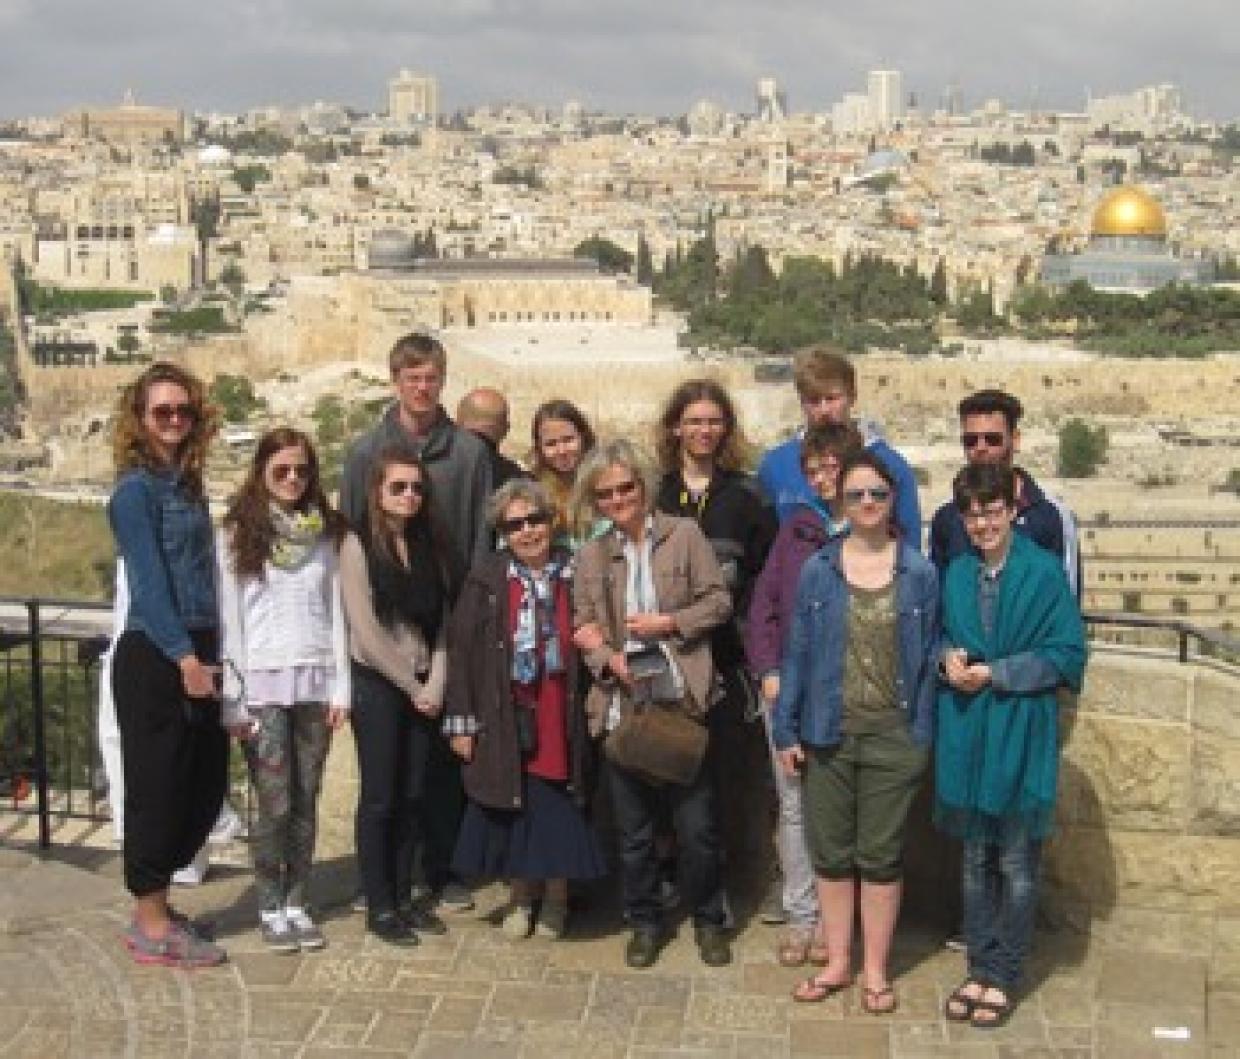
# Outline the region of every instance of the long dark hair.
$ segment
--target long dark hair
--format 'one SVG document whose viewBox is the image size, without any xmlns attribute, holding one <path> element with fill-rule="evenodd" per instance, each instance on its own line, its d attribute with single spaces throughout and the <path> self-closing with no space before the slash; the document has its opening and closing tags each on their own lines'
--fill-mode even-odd
<svg viewBox="0 0 1240 1059">
<path fill-rule="evenodd" d="M 441 623 L 444 603 L 456 575 L 452 555 L 432 513 L 433 484 L 424 462 L 405 445 L 389 445 L 380 449 L 370 467 L 367 481 L 366 512 L 357 530 L 366 556 L 375 613 L 382 623 L 389 626 L 399 619 L 418 627 L 429 644 L 433 641 Z M 403 533 L 408 557 L 408 567 L 401 562 L 396 542 L 397 538 L 382 510 L 380 501 L 385 477 L 389 468 L 395 466 L 413 467 L 418 470 L 423 488 L 422 501 L 416 514 L 406 522 Z"/>
<path fill-rule="evenodd" d="M 671 473 L 680 469 L 680 439 L 674 434 L 687 406 L 700 401 L 708 401 L 720 408 L 725 424 L 725 432 L 715 456 L 716 465 L 723 470 L 734 471 L 742 469 L 747 455 L 748 445 L 740 428 L 733 401 L 724 387 L 712 379 L 694 379 L 681 383 L 669 396 L 661 414 L 656 444 L 658 460 L 663 471 Z"/>
<path fill-rule="evenodd" d="M 268 462 L 282 449 L 299 446 L 305 451 L 309 474 L 305 490 L 294 509 L 303 512 L 313 508 L 322 514 L 326 534 L 337 548 L 347 529 L 347 522 L 328 502 L 322 486 L 318 457 L 310 438 L 303 432 L 287 426 L 279 426 L 265 433 L 259 441 L 246 477 L 238 491 L 231 497 L 222 524 L 228 532 L 233 569 L 238 576 L 261 578 L 276 536 L 265 478 Z"/>
<path fill-rule="evenodd" d="M 533 447 L 530 459 L 531 470 L 539 477 L 554 474 L 542 461 L 540 439 L 541 428 L 546 422 L 556 420 L 571 423 L 582 439 L 581 450 L 582 458 L 596 446 L 596 435 L 585 416 L 573 403 L 565 399 L 552 399 L 542 404 L 536 409 L 532 420 L 531 433 Z"/>
</svg>

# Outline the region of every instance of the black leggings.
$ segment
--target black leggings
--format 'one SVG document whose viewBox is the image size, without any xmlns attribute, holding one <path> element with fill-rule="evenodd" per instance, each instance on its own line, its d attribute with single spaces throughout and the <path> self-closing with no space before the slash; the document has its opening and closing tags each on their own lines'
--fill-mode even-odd
<svg viewBox="0 0 1240 1059">
<path fill-rule="evenodd" d="M 356 841 L 359 871 L 370 914 L 384 913 L 409 900 L 414 856 L 419 836 L 418 817 L 426 781 L 428 759 L 435 723 L 416 712 L 407 695 L 371 668 L 354 663 L 352 722 L 358 757 L 360 788 L 356 817 Z"/>
<path fill-rule="evenodd" d="M 144 633 L 129 630 L 118 639 L 112 663 L 112 685 L 121 740 L 125 784 L 123 854 L 126 887 L 133 896 L 142 897 L 168 889 L 173 873 L 192 861 L 217 819 L 227 788 L 228 734 L 220 725 L 220 707 L 216 700 L 190 699 L 185 695 L 178 666 L 161 653 Z M 196 655 L 205 661 L 216 658 L 215 633 L 191 633 Z"/>
</svg>

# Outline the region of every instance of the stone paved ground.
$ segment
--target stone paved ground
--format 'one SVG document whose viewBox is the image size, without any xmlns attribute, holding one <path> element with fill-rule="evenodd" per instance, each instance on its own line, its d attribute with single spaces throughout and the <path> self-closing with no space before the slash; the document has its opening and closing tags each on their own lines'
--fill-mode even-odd
<svg viewBox="0 0 1240 1059">
<path fill-rule="evenodd" d="M 734 966 L 714 971 L 699 964 L 687 923 L 653 970 L 627 971 L 613 911 L 582 916 L 572 937 L 560 943 L 508 940 L 485 917 L 503 899 L 498 887 L 481 892 L 478 912 L 452 918 L 449 935 L 400 952 L 375 942 L 341 902 L 323 920 L 330 946 L 322 953 L 286 956 L 264 952 L 253 929 L 246 872 L 225 868 L 203 887 L 177 895 L 187 911 L 214 913 L 231 961 L 223 968 L 190 973 L 134 966 L 117 940 L 125 918 L 116 853 L 59 849 L 53 859 L 40 861 L 11 840 L 0 856 L 0 1056 L 58 1056 L 331 1057 L 358 1056 L 496 1057 L 747 1056 L 1036 1057 L 1224 1056 L 1240 1053 L 1240 995 L 1207 991 L 1207 956 L 1190 951 L 1154 951 L 1157 929 L 1131 931 L 1109 944 L 1072 934 L 1043 935 L 1035 958 L 1035 985 L 1007 1028 L 987 1034 L 947 1024 L 940 1015 L 944 994 L 961 978 L 962 958 L 940 949 L 937 936 L 914 925 L 900 929 L 894 962 L 901 1007 L 896 1017 L 874 1018 L 860 1012 L 855 989 L 819 1005 L 794 1005 L 787 997 L 799 974 L 775 965 L 771 949 L 777 932 L 754 922 L 740 931 Z M 1186 1027 L 1189 1041 L 1157 1041 L 1155 1027 Z M 334 879 L 337 896 L 343 895 L 341 870 Z"/>
</svg>

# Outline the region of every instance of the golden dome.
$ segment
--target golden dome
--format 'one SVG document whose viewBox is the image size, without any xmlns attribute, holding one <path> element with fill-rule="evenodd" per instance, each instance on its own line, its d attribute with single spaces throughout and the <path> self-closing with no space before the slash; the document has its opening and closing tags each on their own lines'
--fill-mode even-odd
<svg viewBox="0 0 1240 1059">
<path fill-rule="evenodd" d="M 1132 236 L 1165 237 L 1167 233 L 1167 224 L 1164 212 L 1156 200 L 1146 192 L 1135 186 L 1123 186 L 1105 196 L 1094 211 L 1091 228 L 1092 234 L 1096 236 Z"/>
</svg>

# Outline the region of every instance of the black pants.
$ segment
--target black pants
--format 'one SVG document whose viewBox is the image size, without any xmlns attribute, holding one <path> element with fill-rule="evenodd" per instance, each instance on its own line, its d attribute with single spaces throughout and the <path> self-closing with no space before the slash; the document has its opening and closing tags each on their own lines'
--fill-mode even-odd
<svg viewBox="0 0 1240 1059">
<path fill-rule="evenodd" d="M 358 757 L 360 788 L 356 817 L 356 841 L 359 871 L 370 914 L 386 913 L 410 898 L 413 863 L 419 836 L 418 822 L 426 781 L 430 744 L 435 737 L 433 722 L 416 713 L 406 694 L 370 668 L 354 663 L 352 722 Z"/>
<path fill-rule="evenodd" d="M 434 890 L 440 890 L 452 876 L 450 868 L 465 808 L 460 759 L 452 752 L 448 740 L 436 729 L 431 735 L 425 783 L 426 796 L 421 805 L 419 820 L 424 840 L 421 852 L 421 881 Z"/>
<path fill-rule="evenodd" d="M 654 845 L 656 823 L 662 806 L 667 805 L 676 836 L 682 892 L 692 910 L 695 925 L 723 925 L 725 916 L 719 864 L 719 843 L 713 800 L 713 785 L 709 766 L 704 764 L 693 784 L 686 786 L 653 784 L 608 763 L 607 770 L 614 816 L 620 835 L 623 902 L 628 920 L 633 927 L 658 927 L 663 913 L 658 890 L 659 877 L 658 860 Z"/>
<path fill-rule="evenodd" d="M 123 855 L 126 888 L 137 898 L 168 889 L 173 872 L 189 863 L 205 841 L 219 813 L 227 789 L 228 735 L 220 724 L 220 707 L 216 700 L 188 699 L 183 689 L 179 667 L 163 655 L 145 634 L 131 630 L 119 638 L 112 661 L 112 684 L 121 742 L 125 785 Z M 202 661 L 216 659 L 215 633 L 192 633 L 195 652 Z"/>
</svg>

